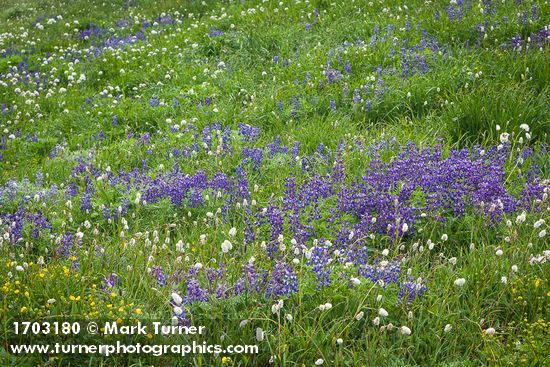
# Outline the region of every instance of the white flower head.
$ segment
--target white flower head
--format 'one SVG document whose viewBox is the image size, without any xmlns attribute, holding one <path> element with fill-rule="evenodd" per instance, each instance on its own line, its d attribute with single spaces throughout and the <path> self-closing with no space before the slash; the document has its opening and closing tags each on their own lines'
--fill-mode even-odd
<svg viewBox="0 0 550 367">
<path fill-rule="evenodd" d="M 378 315 L 382 317 L 386 317 L 390 314 L 383 308 L 380 308 L 378 314 L 380 314 Z"/>
<path fill-rule="evenodd" d="M 519 126 L 519 127 L 526 132 L 529 132 L 530 129 L 528 124 L 524 123 Z"/>
<path fill-rule="evenodd" d="M 510 135 L 508 133 L 504 132 L 500 134 L 500 142 L 503 144 L 507 143 L 509 141 L 509 137 Z"/>
<path fill-rule="evenodd" d="M 174 293 L 171 294 L 172 299 L 176 305 L 181 305 L 183 301 L 182 297 L 178 294 L 174 292 Z"/>
<path fill-rule="evenodd" d="M 260 342 L 264 340 L 264 332 L 261 328 L 257 327 L 255 331 L 255 336 L 257 341 Z"/>
<path fill-rule="evenodd" d="M 466 280 L 464 279 L 466 278 L 459 278 L 454 281 L 454 285 L 458 286 L 460 287 L 464 285 Z"/>
<path fill-rule="evenodd" d="M 279 300 L 278 302 L 272 305 L 272 313 L 275 314 L 279 314 L 279 313 L 283 306 L 283 300 Z"/>
<path fill-rule="evenodd" d="M 524 221 L 525 223 L 526 217 L 526 213 L 524 210 L 516 219 L 516 224 L 519 225 L 523 223 Z"/>
<path fill-rule="evenodd" d="M 232 245 L 230 241 L 226 240 L 225 239 L 221 246 L 222 250 L 223 253 L 227 253 L 232 249 Z"/>
<path fill-rule="evenodd" d="M 540 219 L 538 220 L 534 223 L 534 227 L 535 229 L 539 228 L 543 223 L 544 225 L 545 220 L 544 219 Z"/>
<path fill-rule="evenodd" d="M 249 321 L 248 319 L 245 319 L 241 321 L 239 325 L 240 328 L 242 328 L 247 325 Z"/>
</svg>

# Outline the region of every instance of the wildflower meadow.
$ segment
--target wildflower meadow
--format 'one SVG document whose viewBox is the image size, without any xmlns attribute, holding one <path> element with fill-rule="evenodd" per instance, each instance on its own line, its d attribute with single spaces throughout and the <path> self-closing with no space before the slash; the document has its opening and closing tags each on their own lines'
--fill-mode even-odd
<svg viewBox="0 0 550 367">
<path fill-rule="evenodd" d="M 182 0 L 1 0 L 0 17 L 0 366 L 550 366 L 550 3 L 546 0 L 252 0 L 210 1 Z"/>
</svg>

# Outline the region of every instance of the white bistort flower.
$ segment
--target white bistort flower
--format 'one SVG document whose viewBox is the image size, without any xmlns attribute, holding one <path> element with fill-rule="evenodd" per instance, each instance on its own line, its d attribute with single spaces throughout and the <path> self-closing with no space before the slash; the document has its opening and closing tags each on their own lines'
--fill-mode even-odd
<svg viewBox="0 0 550 367">
<path fill-rule="evenodd" d="M 529 132 L 530 129 L 528 124 L 524 123 L 519 126 L 519 127 L 526 132 Z"/>
<path fill-rule="evenodd" d="M 509 140 L 509 136 L 511 136 L 507 133 L 505 132 L 500 134 L 500 142 L 503 144 L 507 143 Z"/>
<path fill-rule="evenodd" d="M 174 293 L 171 294 L 172 299 L 176 305 L 181 305 L 183 301 L 182 297 L 178 294 L 174 292 Z"/>
<path fill-rule="evenodd" d="M 278 302 L 272 305 L 272 313 L 275 314 L 279 314 L 279 313 L 283 306 L 283 300 L 279 300 Z"/>
<path fill-rule="evenodd" d="M 461 287 L 462 286 L 465 284 L 465 278 L 459 278 L 454 281 L 454 285 Z"/>
<path fill-rule="evenodd" d="M 227 253 L 232 249 L 232 245 L 230 241 L 226 240 L 222 243 L 221 248 L 223 253 Z"/>
<path fill-rule="evenodd" d="M 354 285 L 358 285 L 362 282 L 357 278 L 353 277 L 351 279 L 350 277 L 350 282 Z"/>
<path fill-rule="evenodd" d="M 248 319 L 245 319 L 241 321 L 239 325 L 240 328 L 242 328 L 247 325 L 249 321 Z"/>
<path fill-rule="evenodd" d="M 264 340 L 264 333 L 263 329 L 262 329 L 258 327 L 255 331 L 255 336 L 257 341 L 260 342 Z"/>
<path fill-rule="evenodd" d="M 516 224 L 519 225 L 523 223 L 524 221 L 525 223 L 526 217 L 526 212 L 524 211 L 519 215 L 517 216 L 516 220 Z"/>
</svg>

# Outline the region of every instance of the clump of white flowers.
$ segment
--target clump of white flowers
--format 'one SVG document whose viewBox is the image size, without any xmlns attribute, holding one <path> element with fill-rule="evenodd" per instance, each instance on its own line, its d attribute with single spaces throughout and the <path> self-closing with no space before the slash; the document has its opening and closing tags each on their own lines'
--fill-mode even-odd
<svg viewBox="0 0 550 367">
<path fill-rule="evenodd" d="M 466 281 L 465 278 L 459 278 L 455 280 L 454 283 L 455 286 L 459 286 L 460 287 L 464 285 Z"/>
<path fill-rule="evenodd" d="M 228 253 L 232 248 L 233 247 L 230 241 L 226 240 L 224 240 L 221 246 L 223 254 L 224 253 Z"/>
</svg>

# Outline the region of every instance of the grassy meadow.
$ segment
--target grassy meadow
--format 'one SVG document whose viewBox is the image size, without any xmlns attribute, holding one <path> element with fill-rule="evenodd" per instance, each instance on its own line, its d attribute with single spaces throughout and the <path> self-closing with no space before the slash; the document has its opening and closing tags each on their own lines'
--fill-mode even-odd
<svg viewBox="0 0 550 367">
<path fill-rule="evenodd" d="M 210 1 L 154 0 L 2 0 L 0 18 L 0 366 L 550 366 L 550 358 L 550 138 L 550 3 L 542 0 Z M 13 353 L 12 344 L 113 344 L 117 342 L 149 344 L 210 344 L 223 348 L 212 353 L 32 353 Z M 105 335 L 104 323 L 205 326 L 203 335 Z M 23 334 L 13 326 L 24 321 L 42 322 L 80 322 L 80 332 L 56 335 L 43 329 Z M 258 353 L 230 353 L 229 345 L 257 345 Z M 99 323 L 98 334 L 85 330 L 89 321 Z"/>
</svg>

